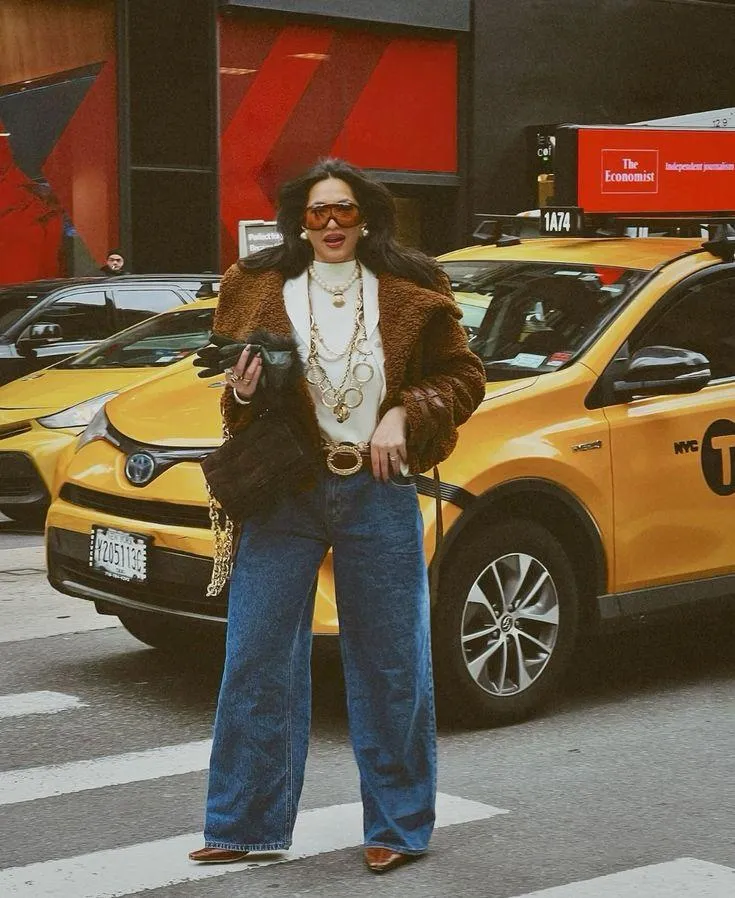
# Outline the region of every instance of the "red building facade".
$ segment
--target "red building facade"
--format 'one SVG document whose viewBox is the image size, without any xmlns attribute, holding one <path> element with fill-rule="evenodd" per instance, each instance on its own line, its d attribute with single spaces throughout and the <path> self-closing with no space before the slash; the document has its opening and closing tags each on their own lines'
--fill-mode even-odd
<svg viewBox="0 0 735 898">
<path fill-rule="evenodd" d="M 457 175 L 457 41 L 397 36 L 354 29 L 295 24 L 260 23 L 229 16 L 220 22 L 220 199 L 223 264 L 230 264 L 236 257 L 239 219 L 272 219 L 279 184 L 306 169 L 322 156 L 338 156 L 362 167 L 386 173 Z"/>
<path fill-rule="evenodd" d="M 134 272 L 221 271 L 237 257 L 237 221 L 272 218 L 278 184 L 330 153 L 369 169 L 390 188 L 397 202 L 401 239 L 435 254 L 470 242 L 475 212 L 516 212 L 539 203 L 539 142 L 556 123 L 622 124 L 731 106 L 731 38 L 735 5 L 691 0 L 518 0 L 506 4 L 461 0 L 83 0 L 3 0 L 0 4 L 0 282 L 96 271 L 110 247 L 120 245 Z"/>
<path fill-rule="evenodd" d="M 105 0 L 83 6 L 38 0 L 32 4 L 7 0 L 0 13 L 0 283 L 56 277 L 96 268 L 119 239 L 118 216 L 118 161 L 115 3 Z"/>
</svg>

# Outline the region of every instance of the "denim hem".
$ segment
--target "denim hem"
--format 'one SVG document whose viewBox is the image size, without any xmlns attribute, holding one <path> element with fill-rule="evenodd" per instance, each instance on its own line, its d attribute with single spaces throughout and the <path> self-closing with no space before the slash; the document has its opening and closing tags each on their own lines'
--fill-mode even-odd
<svg viewBox="0 0 735 898">
<path fill-rule="evenodd" d="M 390 845 L 389 844 L 375 841 L 365 842 L 364 848 L 373 847 L 380 847 L 403 854 L 415 856 L 420 856 L 427 853 L 428 848 L 416 850 L 406 848 L 402 846 Z"/>
<path fill-rule="evenodd" d="M 264 852 L 288 850 L 291 846 L 292 842 L 278 842 L 262 843 L 240 844 L 205 840 L 205 848 L 217 848 L 237 851 L 258 852 Z"/>
</svg>

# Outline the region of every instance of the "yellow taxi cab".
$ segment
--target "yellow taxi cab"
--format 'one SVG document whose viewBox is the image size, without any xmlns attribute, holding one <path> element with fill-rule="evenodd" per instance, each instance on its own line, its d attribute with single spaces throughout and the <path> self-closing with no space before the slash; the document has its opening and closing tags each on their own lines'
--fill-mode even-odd
<svg viewBox="0 0 735 898">
<path fill-rule="evenodd" d="M 720 599 L 735 593 L 735 532 L 731 525 L 735 499 L 735 272 L 732 242 L 663 238 L 546 238 L 459 250 L 440 258 L 456 292 L 486 307 L 470 343 L 488 371 L 485 401 L 461 430 L 457 449 L 440 467 L 444 538 L 435 556 L 436 520 L 433 479 L 416 477 L 425 526 L 425 548 L 435 574 L 432 615 L 437 689 L 461 713 L 493 725 L 518 720 L 535 711 L 552 695 L 572 657 L 581 634 Z M 60 471 L 47 521 L 48 572 L 51 583 L 65 593 L 94 601 L 100 613 L 117 614 L 130 631 L 149 644 L 170 647 L 209 624 L 224 624 L 227 596 L 206 597 L 211 567 L 211 535 L 200 458 L 219 442 L 218 390 L 186 367 L 111 399 L 85 430 Z M 329 634 L 338 630 L 329 557 L 320 574 L 314 633 Z"/>
<path fill-rule="evenodd" d="M 0 387 L 0 512 L 22 524 L 31 525 L 42 523 L 48 506 L 54 472 L 60 453 L 74 441 L 108 399 L 141 380 L 155 377 L 188 356 L 207 342 L 216 302 L 211 299 L 194 301 L 148 319 L 100 342 L 87 350 L 46 369 L 35 372 Z"/>
</svg>

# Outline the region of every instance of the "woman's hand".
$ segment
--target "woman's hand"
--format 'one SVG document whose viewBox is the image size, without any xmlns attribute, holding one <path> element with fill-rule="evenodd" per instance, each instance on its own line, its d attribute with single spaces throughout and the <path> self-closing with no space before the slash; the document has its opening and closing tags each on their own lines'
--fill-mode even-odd
<svg viewBox="0 0 735 898">
<path fill-rule="evenodd" d="M 245 347 L 233 369 L 227 369 L 225 373 L 227 382 L 241 399 L 248 401 L 252 399 L 262 372 L 262 360 L 258 354 L 250 361 L 250 346 Z"/>
<path fill-rule="evenodd" d="M 407 457 L 406 448 L 406 410 L 403 406 L 397 406 L 388 410 L 379 423 L 371 440 L 371 458 L 373 474 L 376 479 L 388 481 L 392 474 L 398 474 L 401 470 L 401 463 L 406 461 Z"/>
</svg>

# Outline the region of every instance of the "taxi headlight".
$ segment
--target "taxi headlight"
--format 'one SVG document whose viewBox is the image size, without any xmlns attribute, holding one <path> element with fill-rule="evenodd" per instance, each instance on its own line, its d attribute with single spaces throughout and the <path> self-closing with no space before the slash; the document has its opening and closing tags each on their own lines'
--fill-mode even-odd
<svg viewBox="0 0 735 898">
<path fill-rule="evenodd" d="M 62 428 L 85 428 L 90 425 L 108 400 L 117 394 L 117 392 L 109 392 L 89 399 L 54 414 L 36 419 L 43 426 L 51 429 Z"/>
<path fill-rule="evenodd" d="M 103 405 L 97 412 L 87 426 L 78 437 L 75 447 L 75 452 L 79 451 L 82 447 L 94 441 L 108 439 L 110 423 Z"/>
</svg>

